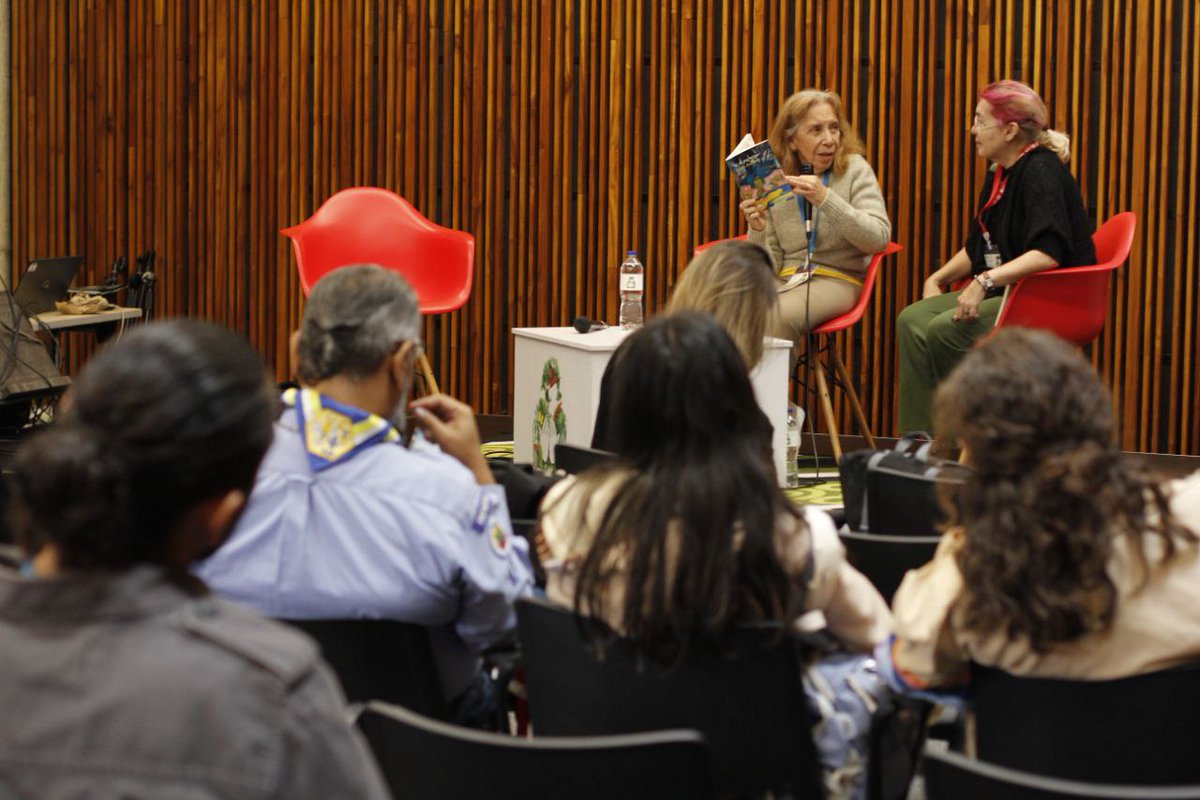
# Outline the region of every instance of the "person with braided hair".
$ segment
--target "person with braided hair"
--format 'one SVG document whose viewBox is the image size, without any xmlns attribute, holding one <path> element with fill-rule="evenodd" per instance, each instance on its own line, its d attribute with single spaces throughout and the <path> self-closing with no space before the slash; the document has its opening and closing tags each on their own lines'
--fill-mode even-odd
<svg viewBox="0 0 1200 800">
<path fill-rule="evenodd" d="M 205 323 L 174 321 L 143 327 L 91 360 L 73 387 L 71 407 L 47 430 L 22 443 L 11 478 L 15 528 L 21 551 L 17 564 L 0 566 L 0 797 L 90 797 L 387 798 L 381 775 L 345 716 L 345 699 L 311 639 L 210 593 L 187 569 L 193 561 L 220 548 L 246 504 L 259 465 L 270 444 L 276 407 L 260 357 L 238 335 Z"/>
<path fill-rule="evenodd" d="M 1089 362 L 1068 344 L 1045 332 L 1006 328 L 964 358 L 937 391 L 934 412 L 939 431 L 961 445 L 974 472 L 961 489 L 944 500 L 952 519 L 932 562 L 908 574 L 894 598 L 895 635 L 887 649 L 895 679 L 907 689 L 950 689 L 966 685 L 971 661 L 1021 675 L 1074 679 L 1112 679 L 1153 671 L 1200 657 L 1200 570 L 1200 474 L 1165 487 L 1139 464 L 1123 457 L 1115 443 L 1113 413 L 1107 389 L 1098 381 Z"/>
</svg>

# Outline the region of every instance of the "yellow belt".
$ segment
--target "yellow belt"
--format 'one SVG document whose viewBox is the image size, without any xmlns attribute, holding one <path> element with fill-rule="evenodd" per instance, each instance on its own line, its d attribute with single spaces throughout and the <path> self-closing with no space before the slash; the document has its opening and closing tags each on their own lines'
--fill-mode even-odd
<svg viewBox="0 0 1200 800">
<path fill-rule="evenodd" d="M 846 281 L 861 287 L 865 284 L 862 279 L 837 269 L 821 266 L 815 266 L 810 271 L 812 275 L 834 278 Z M 799 266 L 785 267 L 779 274 L 780 278 L 786 281 L 793 277 L 799 269 Z"/>
</svg>

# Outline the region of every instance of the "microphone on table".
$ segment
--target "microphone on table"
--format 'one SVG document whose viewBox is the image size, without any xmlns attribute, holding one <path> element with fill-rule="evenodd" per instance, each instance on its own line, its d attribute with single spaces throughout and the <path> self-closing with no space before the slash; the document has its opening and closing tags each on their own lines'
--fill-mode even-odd
<svg viewBox="0 0 1200 800">
<path fill-rule="evenodd" d="M 577 316 L 574 321 L 573 326 L 578 333 L 583 334 L 606 329 L 610 326 L 601 321 L 594 321 L 585 316 Z"/>
</svg>

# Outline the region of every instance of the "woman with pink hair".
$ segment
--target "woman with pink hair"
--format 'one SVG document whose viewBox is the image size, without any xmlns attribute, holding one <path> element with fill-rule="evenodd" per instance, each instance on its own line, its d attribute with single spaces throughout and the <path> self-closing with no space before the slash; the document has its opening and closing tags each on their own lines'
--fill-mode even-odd
<svg viewBox="0 0 1200 800">
<path fill-rule="evenodd" d="M 1018 81 L 1004 80 L 988 85 L 979 95 L 971 129 L 978 155 L 992 163 L 980 195 L 979 208 L 970 223 L 965 245 L 925 281 L 922 299 L 904 309 L 897 319 L 900 371 L 898 428 L 905 432 L 931 429 L 932 398 L 937 386 L 978 338 L 992 329 L 999 314 L 1004 288 L 1025 276 L 1061 265 L 1074 266 L 1096 262 L 1090 224 L 1079 188 L 1068 169 L 1069 137 L 1049 127 L 1046 106 L 1034 89 Z M 960 291 L 947 291 L 954 282 L 967 277 L 974 278 Z"/>
</svg>

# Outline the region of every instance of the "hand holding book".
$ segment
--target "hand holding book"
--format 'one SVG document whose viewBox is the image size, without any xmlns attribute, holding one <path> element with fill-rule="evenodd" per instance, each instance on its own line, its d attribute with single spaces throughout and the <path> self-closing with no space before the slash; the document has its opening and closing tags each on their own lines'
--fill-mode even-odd
<svg viewBox="0 0 1200 800">
<path fill-rule="evenodd" d="M 742 199 L 740 207 L 748 222 L 754 230 L 764 230 L 766 225 L 766 209 L 783 199 L 793 196 L 792 187 L 784 176 L 782 168 L 768 141 L 763 141 L 755 144 L 751 134 L 746 134 L 725 160 L 739 185 L 739 193 Z"/>
<path fill-rule="evenodd" d="M 766 225 L 765 212 L 765 207 L 762 202 L 753 198 L 743 200 L 740 204 L 740 208 L 750 228 L 756 231 L 760 231 L 765 230 Z"/>
</svg>

